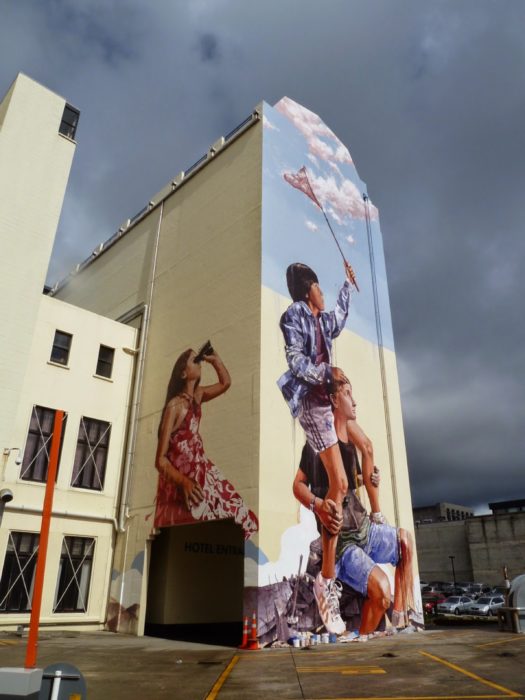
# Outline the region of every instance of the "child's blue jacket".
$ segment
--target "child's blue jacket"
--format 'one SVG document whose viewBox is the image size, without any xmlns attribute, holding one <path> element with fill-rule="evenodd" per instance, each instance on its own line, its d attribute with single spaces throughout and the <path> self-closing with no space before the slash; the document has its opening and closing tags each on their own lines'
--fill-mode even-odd
<svg viewBox="0 0 525 700">
<path fill-rule="evenodd" d="M 339 293 L 334 311 L 319 313 L 320 327 L 329 357 L 328 363 L 315 364 L 316 354 L 315 331 L 315 317 L 305 302 L 301 301 L 291 304 L 281 317 L 280 326 L 284 337 L 286 358 L 290 369 L 276 381 L 294 417 L 298 415 L 302 400 L 312 387 L 324 384 L 331 380 L 332 375 L 331 364 L 331 356 L 332 340 L 338 336 L 345 325 L 348 314 L 350 299 L 350 283 L 346 280 Z"/>
</svg>

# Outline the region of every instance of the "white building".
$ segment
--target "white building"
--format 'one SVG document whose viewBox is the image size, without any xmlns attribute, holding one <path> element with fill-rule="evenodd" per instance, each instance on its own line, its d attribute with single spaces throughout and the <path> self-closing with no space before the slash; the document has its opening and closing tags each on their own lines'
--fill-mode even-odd
<svg viewBox="0 0 525 700">
<path fill-rule="evenodd" d="M 78 114 L 63 99 L 20 74 L 0 105 L 0 230 L 2 289 L 0 305 L 0 487 L 12 490 L 13 500 L 6 506 L 0 532 L 0 629 L 28 624 L 53 421 L 57 409 L 66 413 L 53 506 L 41 616 L 41 624 L 87 625 L 99 628 L 104 624 L 118 511 L 120 478 L 129 408 L 128 401 L 135 355 L 135 329 L 44 295 L 43 287 L 75 146 L 74 133 Z"/>
</svg>

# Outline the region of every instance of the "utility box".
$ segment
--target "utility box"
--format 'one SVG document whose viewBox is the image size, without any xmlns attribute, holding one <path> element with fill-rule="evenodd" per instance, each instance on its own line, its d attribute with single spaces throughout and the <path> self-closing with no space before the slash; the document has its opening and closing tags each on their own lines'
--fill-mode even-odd
<svg viewBox="0 0 525 700">
<path fill-rule="evenodd" d="M 38 700 L 42 681 L 42 669 L 8 668 L 0 668 L 0 700 L 16 700 L 23 697 L 27 700 Z"/>
<path fill-rule="evenodd" d="M 508 597 L 508 606 L 504 607 L 498 609 L 498 623 L 500 631 L 508 631 L 525 634 L 525 575 L 520 575 L 513 580 L 510 589 Z"/>
</svg>

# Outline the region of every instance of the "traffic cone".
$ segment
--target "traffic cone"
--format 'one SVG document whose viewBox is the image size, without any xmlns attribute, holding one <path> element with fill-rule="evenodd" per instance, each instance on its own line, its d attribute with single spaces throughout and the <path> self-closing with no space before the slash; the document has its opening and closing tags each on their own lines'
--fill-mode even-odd
<svg viewBox="0 0 525 700">
<path fill-rule="evenodd" d="M 257 618 L 256 613 L 254 610 L 252 614 L 251 635 L 250 639 L 246 648 L 249 650 L 259 650 L 260 648 L 257 637 Z"/>
<path fill-rule="evenodd" d="M 243 620 L 243 633 L 242 642 L 240 646 L 238 647 L 241 649 L 246 649 L 248 646 L 248 616 L 245 616 Z"/>
</svg>

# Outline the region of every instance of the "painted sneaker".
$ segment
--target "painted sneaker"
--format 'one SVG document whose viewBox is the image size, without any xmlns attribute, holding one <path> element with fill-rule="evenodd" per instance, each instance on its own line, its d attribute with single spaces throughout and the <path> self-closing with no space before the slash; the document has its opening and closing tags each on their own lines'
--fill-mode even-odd
<svg viewBox="0 0 525 700">
<path fill-rule="evenodd" d="M 327 581 L 322 576 L 320 571 L 314 582 L 313 589 L 319 612 L 323 623 L 327 631 L 334 634 L 339 635 L 343 634 L 346 630 L 346 626 L 340 615 L 339 604 L 339 600 L 342 590 L 341 584 L 332 579 Z"/>
</svg>

